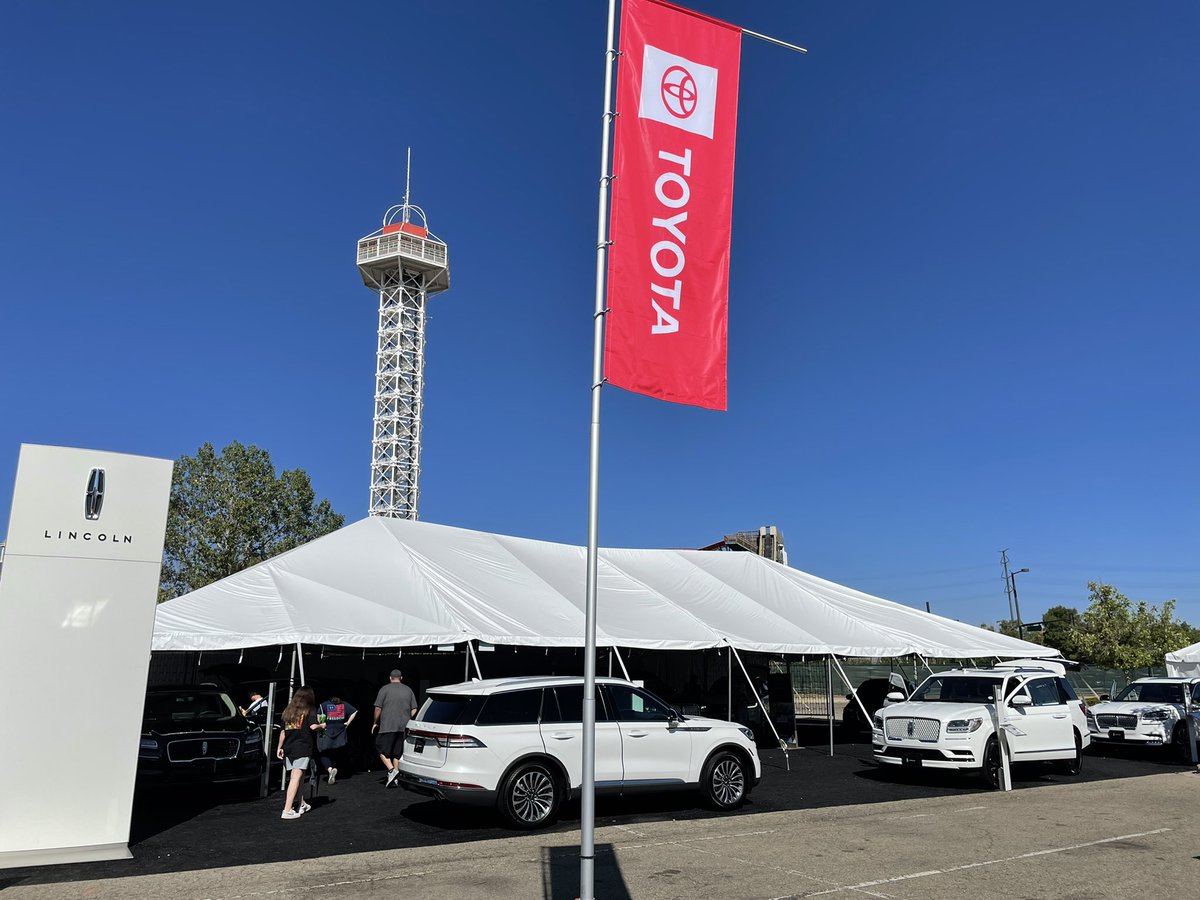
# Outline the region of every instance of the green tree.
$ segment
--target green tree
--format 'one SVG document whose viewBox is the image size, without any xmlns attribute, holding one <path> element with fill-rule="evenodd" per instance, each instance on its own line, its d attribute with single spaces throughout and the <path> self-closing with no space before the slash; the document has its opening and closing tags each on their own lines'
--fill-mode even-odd
<svg viewBox="0 0 1200 900">
<path fill-rule="evenodd" d="M 1191 627 L 1174 617 L 1175 601 L 1167 600 L 1160 609 L 1141 600 L 1135 605 L 1111 585 L 1089 581 L 1089 606 L 1079 618 L 1077 624 L 1071 631 L 1080 656 L 1084 661 L 1104 667 L 1130 671 L 1162 665 L 1165 652 L 1184 646 L 1192 633 Z"/>
<path fill-rule="evenodd" d="M 339 528 L 345 518 L 333 511 L 328 500 L 317 502 L 308 474 L 302 469 L 286 470 L 277 475 L 268 452 L 253 445 L 247 446 L 235 441 L 217 453 L 209 442 L 200 447 L 195 456 L 182 456 L 174 468 L 158 602 L 192 591 Z"/>
<path fill-rule="evenodd" d="M 1076 641 L 1075 630 L 1078 626 L 1080 615 L 1076 608 L 1059 605 L 1048 608 L 1043 615 L 1044 628 L 1042 632 L 1043 644 L 1058 649 L 1066 659 L 1079 659 L 1080 649 Z"/>
</svg>

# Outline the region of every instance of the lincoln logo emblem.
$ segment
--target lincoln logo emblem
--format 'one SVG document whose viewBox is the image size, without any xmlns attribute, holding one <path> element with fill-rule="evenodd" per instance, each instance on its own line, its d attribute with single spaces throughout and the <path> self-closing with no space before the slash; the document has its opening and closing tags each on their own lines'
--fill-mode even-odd
<svg viewBox="0 0 1200 900">
<path fill-rule="evenodd" d="M 105 470 L 100 468 L 93 468 L 89 476 L 85 498 L 85 515 L 88 520 L 99 520 L 103 504 L 105 488 Z"/>
<path fill-rule="evenodd" d="M 697 90 L 695 80 L 691 73 L 683 67 L 676 65 L 669 68 L 664 72 L 660 84 L 660 92 L 663 103 L 668 112 L 676 118 L 685 119 L 691 116 L 697 106 Z"/>
<path fill-rule="evenodd" d="M 202 755 L 207 755 L 208 751 L 208 741 L 203 741 L 202 744 Z"/>
<path fill-rule="evenodd" d="M 910 738 L 914 735 L 914 722 L 910 720 L 907 725 L 907 733 Z"/>
</svg>

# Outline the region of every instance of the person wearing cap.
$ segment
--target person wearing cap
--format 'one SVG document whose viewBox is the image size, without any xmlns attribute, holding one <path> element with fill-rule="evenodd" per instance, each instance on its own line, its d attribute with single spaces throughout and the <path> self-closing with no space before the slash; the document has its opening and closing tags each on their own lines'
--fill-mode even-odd
<svg viewBox="0 0 1200 900">
<path fill-rule="evenodd" d="M 399 774 L 398 764 L 402 754 L 405 728 L 410 719 L 417 714 L 416 698 L 411 689 L 402 683 L 402 673 L 398 668 L 390 672 L 389 683 L 381 686 L 374 703 L 374 723 L 371 730 L 376 733 L 376 749 L 387 770 L 386 787 L 391 787 Z"/>
</svg>

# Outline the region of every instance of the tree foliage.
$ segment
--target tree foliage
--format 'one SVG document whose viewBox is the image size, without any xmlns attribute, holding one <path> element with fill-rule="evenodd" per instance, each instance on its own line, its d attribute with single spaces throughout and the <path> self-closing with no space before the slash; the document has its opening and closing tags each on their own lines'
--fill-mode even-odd
<svg viewBox="0 0 1200 900">
<path fill-rule="evenodd" d="M 209 442 L 200 447 L 195 456 L 182 456 L 174 468 L 159 594 L 160 602 L 206 585 L 339 528 L 345 518 L 333 511 L 328 499 L 317 502 L 308 474 L 302 469 L 286 470 L 277 475 L 268 452 L 253 445 L 247 446 L 235 441 L 217 453 Z"/>
<path fill-rule="evenodd" d="M 1187 645 L 1193 633 L 1193 628 L 1174 617 L 1175 601 L 1168 600 L 1159 608 L 1140 600 L 1136 605 L 1111 585 L 1089 581 L 1089 606 L 1078 619 L 1071 632 L 1081 658 L 1095 665 L 1128 671 L 1162 665 L 1165 653 Z"/>
</svg>

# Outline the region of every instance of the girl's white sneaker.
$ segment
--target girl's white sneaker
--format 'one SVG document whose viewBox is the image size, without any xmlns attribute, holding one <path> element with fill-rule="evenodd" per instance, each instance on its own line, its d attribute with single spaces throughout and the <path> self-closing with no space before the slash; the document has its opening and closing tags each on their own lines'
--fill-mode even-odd
<svg viewBox="0 0 1200 900">
<path fill-rule="evenodd" d="M 295 819 L 300 817 L 302 813 L 294 809 L 289 808 L 284 810 L 281 816 L 282 819 Z"/>
</svg>

